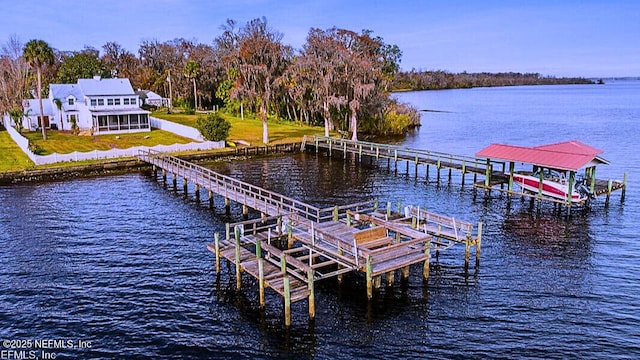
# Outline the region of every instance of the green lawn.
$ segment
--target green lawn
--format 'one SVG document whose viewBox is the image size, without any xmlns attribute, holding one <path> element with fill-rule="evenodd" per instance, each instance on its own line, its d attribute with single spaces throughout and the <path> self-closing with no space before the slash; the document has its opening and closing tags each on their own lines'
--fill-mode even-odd
<svg viewBox="0 0 640 360">
<path fill-rule="evenodd" d="M 324 129 L 320 127 L 302 125 L 292 122 L 281 120 L 270 120 L 268 122 L 269 139 L 270 143 L 282 143 L 296 141 L 301 141 L 304 135 L 320 135 L 324 134 Z M 251 117 L 247 117 L 243 120 L 237 117 L 222 113 L 219 113 L 231 123 L 231 127 L 229 137 L 230 141 L 244 140 L 252 145 L 257 145 L 262 144 L 262 122 L 258 119 Z M 184 125 L 194 127 L 198 116 L 206 116 L 204 115 L 190 115 L 161 112 L 154 112 L 152 116 L 174 122 Z"/>
<path fill-rule="evenodd" d="M 75 152 L 73 151 L 86 152 L 96 150 L 109 150 L 113 148 L 117 148 L 124 149 L 136 146 L 142 146 L 169 145 L 177 143 L 188 143 L 194 141 L 168 132 L 154 129 L 150 132 L 131 133 L 114 135 L 77 136 L 65 131 L 47 131 L 47 141 L 42 141 L 42 134 L 39 132 L 28 132 L 24 134 L 31 142 L 42 149 L 41 155 L 56 153 L 62 154 Z"/>
<path fill-rule="evenodd" d="M 23 170 L 34 166 L 34 164 L 24 153 L 11 138 L 6 130 L 0 130 L 0 172 L 9 172 Z"/>
</svg>

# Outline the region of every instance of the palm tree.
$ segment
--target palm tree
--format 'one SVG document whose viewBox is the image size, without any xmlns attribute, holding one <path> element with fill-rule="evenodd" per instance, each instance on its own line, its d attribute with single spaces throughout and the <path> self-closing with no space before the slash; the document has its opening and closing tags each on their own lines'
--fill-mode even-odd
<svg viewBox="0 0 640 360">
<path fill-rule="evenodd" d="M 192 80 L 193 82 L 194 94 L 194 109 L 197 109 L 197 97 L 196 80 L 195 80 L 200 70 L 200 65 L 194 61 L 193 60 L 189 60 L 185 65 L 183 71 L 184 69 L 184 74 L 187 78 Z"/>
<path fill-rule="evenodd" d="M 63 104 L 61 100 L 58 98 L 54 98 L 53 101 L 55 104 L 59 112 L 60 116 L 60 122 L 61 130 L 64 130 L 63 122 L 62 109 Z"/>
<path fill-rule="evenodd" d="M 54 54 L 52 49 L 45 41 L 41 40 L 33 39 L 26 44 L 23 51 L 23 57 L 30 67 L 35 68 L 37 73 L 37 96 L 39 101 L 40 115 L 40 124 L 44 141 L 47 139 L 44 124 L 44 115 L 42 99 L 42 85 L 41 76 L 42 68 L 46 65 L 52 65 L 54 61 Z"/>
</svg>

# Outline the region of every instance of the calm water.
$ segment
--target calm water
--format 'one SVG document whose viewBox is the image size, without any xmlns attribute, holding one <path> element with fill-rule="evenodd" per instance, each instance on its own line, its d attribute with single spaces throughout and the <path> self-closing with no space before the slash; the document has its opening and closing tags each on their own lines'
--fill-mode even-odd
<svg viewBox="0 0 640 360">
<path fill-rule="evenodd" d="M 433 261 L 428 287 L 423 286 L 419 267 L 413 268 L 409 282 L 382 291 L 367 305 L 363 276 L 348 276 L 340 288 L 331 280 L 319 283 L 316 290 L 316 322 L 309 324 L 305 301 L 293 305 L 292 327 L 285 331 L 280 297 L 267 290 L 267 312 L 258 311 L 257 285 L 246 276 L 241 293 L 236 293 L 233 270 L 224 265 L 220 276 L 214 272 L 214 258 L 204 247 L 215 231 L 224 231 L 224 222 L 240 220 L 240 209 L 232 207 L 231 217 L 225 216 L 221 198 L 216 198 L 216 209 L 210 212 L 206 201 L 197 204 L 191 188 L 187 197 L 142 174 L 0 188 L 0 249 L 0 339 L 55 339 L 91 341 L 90 349 L 55 349 L 60 358 L 328 358 L 640 358 L 640 283 L 639 166 L 640 82 L 620 82 L 597 86 L 520 87 L 408 93 L 399 96 L 422 109 L 446 111 L 424 113 L 421 128 L 402 141 L 409 146 L 471 155 L 492 142 L 528 145 L 576 139 L 604 150 L 612 164 L 598 169 L 600 177 L 621 178 L 624 171 L 629 172 L 629 187 L 624 205 L 615 194 L 608 208 L 599 200 L 589 212 L 576 212 L 569 218 L 553 215 L 552 207 L 530 212 L 529 203 L 514 199 L 510 204 L 499 194 L 473 196 L 470 186 L 461 187 L 459 174 L 449 183 L 436 184 L 433 169 L 428 180 L 420 167 L 419 174 L 387 171 L 386 164 L 360 164 L 308 154 L 224 163 L 213 163 L 208 166 L 253 183 L 317 205 L 344 204 L 378 197 L 382 201 L 404 201 L 472 222 L 483 221 L 485 226 L 480 272 L 463 273 L 462 248 L 442 253 L 438 262 Z"/>
</svg>

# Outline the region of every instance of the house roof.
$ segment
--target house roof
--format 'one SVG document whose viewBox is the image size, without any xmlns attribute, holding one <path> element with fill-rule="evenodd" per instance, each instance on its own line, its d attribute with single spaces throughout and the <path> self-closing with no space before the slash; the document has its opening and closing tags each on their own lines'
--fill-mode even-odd
<svg viewBox="0 0 640 360">
<path fill-rule="evenodd" d="M 104 79 L 97 77 L 90 79 L 79 79 L 78 84 L 85 96 L 117 95 L 135 95 L 135 94 L 129 80 L 125 78 L 118 78 Z"/>
<path fill-rule="evenodd" d="M 27 99 L 28 106 L 24 109 L 26 113 L 29 113 L 29 116 L 39 116 L 40 114 L 39 102 L 38 99 Z M 53 108 L 51 102 L 43 99 L 42 103 L 43 107 L 43 112 L 45 116 L 53 116 L 54 114 Z"/>
<path fill-rule="evenodd" d="M 598 156 L 602 151 L 577 141 L 573 140 L 571 141 L 533 147 L 525 147 L 502 144 L 492 144 L 478 152 L 475 156 L 486 158 L 525 163 L 542 166 L 555 169 L 564 170 L 576 171 L 589 165 L 608 164 L 608 161 Z"/>
</svg>

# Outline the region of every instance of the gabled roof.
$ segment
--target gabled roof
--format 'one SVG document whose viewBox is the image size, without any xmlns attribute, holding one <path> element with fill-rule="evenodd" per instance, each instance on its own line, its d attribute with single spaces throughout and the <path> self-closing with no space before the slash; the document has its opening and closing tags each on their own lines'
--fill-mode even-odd
<svg viewBox="0 0 640 360">
<path fill-rule="evenodd" d="M 27 107 L 24 108 L 24 111 L 29 113 L 29 116 L 40 116 L 39 99 L 27 99 Z M 44 116 L 53 116 L 54 113 L 52 103 L 46 99 L 42 99 L 43 110 Z"/>
<path fill-rule="evenodd" d="M 604 164 L 608 164 L 608 161 L 597 156 L 603 152 L 586 144 L 573 140 L 571 141 L 533 147 L 525 147 L 501 144 L 492 144 L 476 154 L 479 157 L 532 164 L 554 169 L 576 171 L 589 165 Z"/>
<path fill-rule="evenodd" d="M 128 79 L 124 78 L 118 78 L 104 79 L 97 77 L 90 79 L 79 79 L 78 84 L 85 96 L 98 96 L 121 95 L 135 95 L 132 87 Z"/>
<path fill-rule="evenodd" d="M 83 100 L 83 94 L 81 88 L 76 84 L 50 84 L 50 92 L 53 99 L 57 98 L 61 100 L 65 100 L 70 95 L 74 97 L 79 100 Z"/>
</svg>

